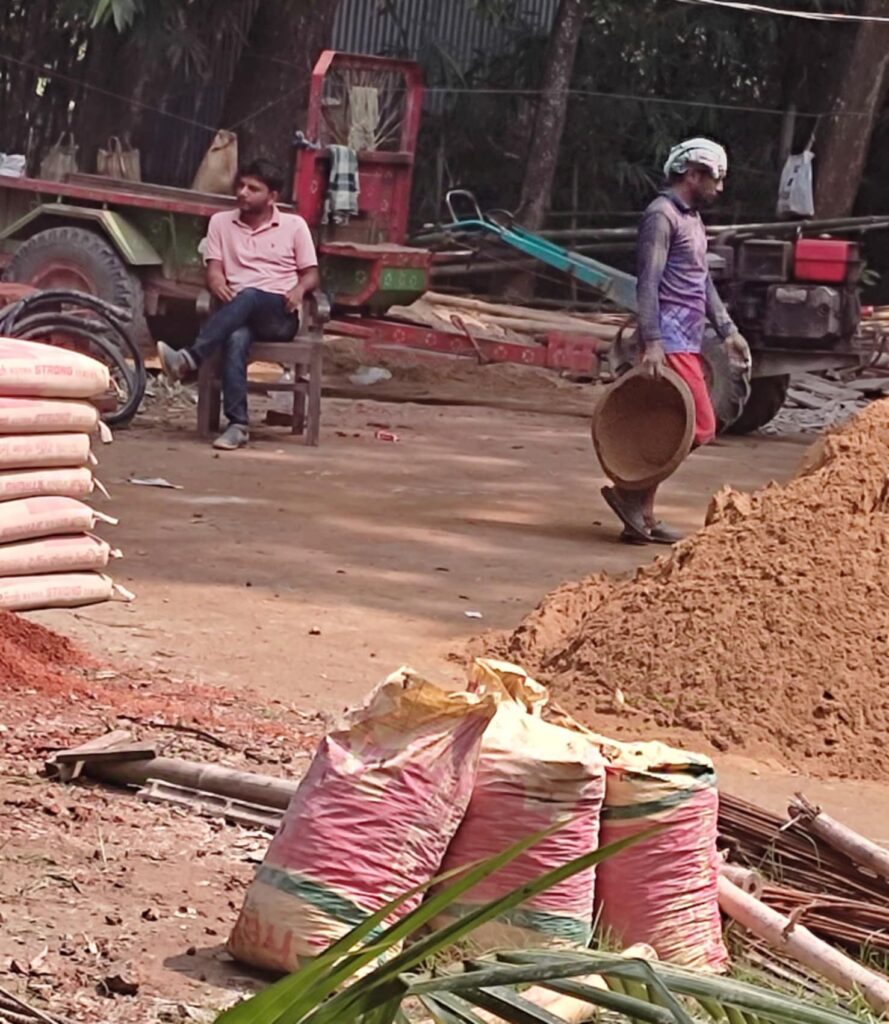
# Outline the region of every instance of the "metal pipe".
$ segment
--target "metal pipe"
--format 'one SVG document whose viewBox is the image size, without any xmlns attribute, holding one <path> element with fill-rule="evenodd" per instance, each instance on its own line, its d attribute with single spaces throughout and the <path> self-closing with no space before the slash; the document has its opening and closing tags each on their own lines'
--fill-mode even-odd
<svg viewBox="0 0 889 1024">
<path fill-rule="evenodd" d="M 85 765 L 84 773 L 92 779 L 124 786 L 141 787 L 151 778 L 187 788 L 196 789 L 262 806 L 286 810 L 299 782 L 176 758 L 158 757 L 150 760 Z"/>
</svg>

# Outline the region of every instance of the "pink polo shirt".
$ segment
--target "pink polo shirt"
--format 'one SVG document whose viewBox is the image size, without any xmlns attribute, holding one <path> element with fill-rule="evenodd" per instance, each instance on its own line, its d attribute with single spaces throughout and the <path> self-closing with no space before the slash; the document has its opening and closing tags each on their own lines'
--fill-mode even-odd
<svg viewBox="0 0 889 1024">
<path fill-rule="evenodd" d="M 228 284 L 237 294 L 250 287 L 277 294 L 286 294 L 297 285 L 300 273 L 316 266 L 318 262 L 313 241 L 306 221 L 298 215 L 282 212 L 275 207 L 272 219 L 255 230 L 242 221 L 238 210 L 219 212 L 210 218 L 204 254 L 206 260 L 220 260 Z"/>
</svg>

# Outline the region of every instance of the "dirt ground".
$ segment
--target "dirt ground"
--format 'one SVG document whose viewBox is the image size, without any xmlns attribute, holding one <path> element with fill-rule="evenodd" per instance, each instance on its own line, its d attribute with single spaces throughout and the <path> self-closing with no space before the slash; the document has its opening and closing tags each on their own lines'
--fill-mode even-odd
<svg viewBox="0 0 889 1024">
<path fill-rule="evenodd" d="M 140 674 L 148 691 L 197 683 L 222 687 L 294 733 L 293 752 L 276 745 L 252 755 L 254 769 L 297 775 L 326 715 L 357 701 L 383 676 L 406 662 L 435 679 L 458 681 L 462 668 L 450 655 L 460 642 L 488 628 L 510 628 L 555 584 L 597 570 L 628 571 L 652 558 L 656 551 L 620 545 L 613 519 L 598 494 L 602 482 L 583 413 L 594 401 L 591 387 L 544 382 L 512 389 L 508 374 L 486 375 L 489 405 L 384 402 L 369 397 L 325 399 L 321 446 L 314 450 L 274 428 L 256 428 L 250 449 L 220 456 L 194 436 L 194 412 L 185 401 L 158 404 L 100 453 L 99 475 L 113 496 L 102 508 L 120 518 L 120 526 L 101 531 L 125 551 L 116 577 L 138 595 L 135 603 L 35 614 L 32 618 L 78 640 L 106 664 Z M 9 755 L 0 761 L 0 858 L 0 984 L 75 1020 L 203 1020 L 258 982 L 228 962 L 222 947 L 265 837 L 105 790 L 54 786 L 36 779 L 40 751 Z M 709 497 L 725 482 L 746 490 L 792 474 L 809 438 L 754 437 L 721 441 L 694 456 L 664 488 L 661 507 L 665 519 L 690 531 L 700 525 Z M 801 779 L 775 750 L 718 756 L 723 788 L 780 810 L 796 788 L 878 840 L 888 841 L 884 787 Z M 116 977 L 139 984 L 138 996 L 96 994 Z M 419 374 L 402 391 L 428 401 L 436 390 Z M 442 401 L 469 401 L 469 389 L 449 378 Z M 182 489 L 137 486 L 133 478 L 164 477 Z M 208 743 L 190 755 L 219 760 L 220 750 Z M 234 744 L 227 756 L 239 764 L 245 745 Z M 397 435 L 397 442 L 377 439 L 380 429 Z"/>
</svg>

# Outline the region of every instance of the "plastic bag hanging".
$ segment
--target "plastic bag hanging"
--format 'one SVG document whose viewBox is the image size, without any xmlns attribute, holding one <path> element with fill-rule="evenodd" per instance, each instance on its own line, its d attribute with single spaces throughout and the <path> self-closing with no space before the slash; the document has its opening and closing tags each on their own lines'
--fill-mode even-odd
<svg viewBox="0 0 889 1024">
<path fill-rule="evenodd" d="M 788 156 L 781 174 L 776 212 L 779 217 L 814 217 L 813 164 L 814 154 L 808 146 L 802 153 Z"/>
</svg>

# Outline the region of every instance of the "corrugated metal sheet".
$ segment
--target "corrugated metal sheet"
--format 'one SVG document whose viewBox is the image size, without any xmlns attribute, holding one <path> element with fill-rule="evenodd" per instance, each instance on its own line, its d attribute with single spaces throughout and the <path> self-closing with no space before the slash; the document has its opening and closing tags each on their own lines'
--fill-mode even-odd
<svg viewBox="0 0 889 1024">
<path fill-rule="evenodd" d="M 513 16 L 508 19 L 497 19 L 481 15 L 470 0 L 393 0 L 391 14 L 379 0 L 341 0 L 333 32 L 333 48 L 341 50 L 379 55 L 419 58 L 433 46 L 440 49 L 463 71 L 481 56 L 494 56 L 507 50 L 519 32 L 549 33 L 559 0 L 520 0 Z"/>
</svg>

